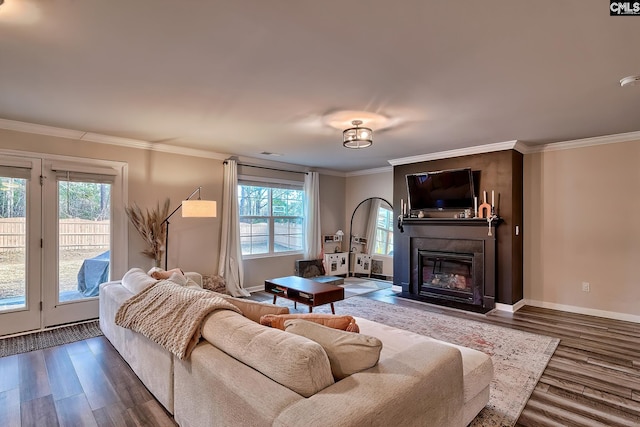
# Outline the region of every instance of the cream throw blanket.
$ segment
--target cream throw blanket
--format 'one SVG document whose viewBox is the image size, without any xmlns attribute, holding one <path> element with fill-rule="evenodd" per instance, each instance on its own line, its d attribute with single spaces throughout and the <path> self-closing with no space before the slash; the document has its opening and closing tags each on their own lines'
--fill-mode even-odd
<svg viewBox="0 0 640 427">
<path fill-rule="evenodd" d="M 201 334 L 201 323 L 208 314 L 217 309 L 229 309 L 242 314 L 240 310 L 220 297 L 206 290 L 183 287 L 168 280 L 162 280 L 148 287 L 123 303 L 116 315 L 115 324 L 140 333 L 182 359 L 186 359 L 199 341 Z"/>
</svg>

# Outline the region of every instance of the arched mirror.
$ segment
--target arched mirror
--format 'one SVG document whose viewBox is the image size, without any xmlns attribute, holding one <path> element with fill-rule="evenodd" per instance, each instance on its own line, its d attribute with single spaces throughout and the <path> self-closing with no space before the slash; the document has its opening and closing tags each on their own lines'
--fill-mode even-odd
<svg viewBox="0 0 640 427">
<path fill-rule="evenodd" d="M 379 197 L 372 197 L 364 200 L 357 205 L 351 217 L 349 237 L 349 276 L 363 276 L 387 280 L 393 280 L 393 233 L 394 229 L 393 206 L 386 200 Z"/>
</svg>

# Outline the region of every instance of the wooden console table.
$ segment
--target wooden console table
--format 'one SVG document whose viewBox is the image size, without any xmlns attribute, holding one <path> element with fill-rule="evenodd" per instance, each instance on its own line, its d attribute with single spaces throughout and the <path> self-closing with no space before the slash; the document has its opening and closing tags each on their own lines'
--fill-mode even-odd
<svg viewBox="0 0 640 427">
<path fill-rule="evenodd" d="M 288 276 L 274 279 L 265 280 L 265 291 L 274 295 L 273 304 L 275 304 L 277 297 L 282 297 L 294 301 L 294 306 L 298 302 L 308 306 L 311 313 L 314 307 L 326 304 L 330 304 L 332 313 L 335 315 L 334 302 L 344 300 L 344 288 L 334 285 L 318 282 L 297 276 Z"/>
</svg>

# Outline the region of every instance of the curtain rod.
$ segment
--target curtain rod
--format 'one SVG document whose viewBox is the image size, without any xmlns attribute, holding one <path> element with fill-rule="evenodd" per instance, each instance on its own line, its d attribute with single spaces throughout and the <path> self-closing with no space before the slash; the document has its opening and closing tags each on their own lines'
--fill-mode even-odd
<svg viewBox="0 0 640 427">
<path fill-rule="evenodd" d="M 264 166 L 260 166 L 247 164 L 237 163 L 238 166 L 242 166 L 270 170 L 283 172 L 294 173 L 298 173 L 307 175 L 309 173 L 305 172 L 296 171 L 281 169 L 268 167 Z M 223 164 L 227 164 L 227 160 L 223 161 Z"/>
</svg>

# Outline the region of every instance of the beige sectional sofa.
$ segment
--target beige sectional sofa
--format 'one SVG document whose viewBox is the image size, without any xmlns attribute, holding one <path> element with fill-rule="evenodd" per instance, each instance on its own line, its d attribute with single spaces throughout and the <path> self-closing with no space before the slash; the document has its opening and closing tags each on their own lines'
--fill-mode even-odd
<svg viewBox="0 0 640 427">
<path fill-rule="evenodd" d="M 202 339 L 187 360 L 181 360 L 140 334 L 116 325 L 114 319 L 119 306 L 136 293 L 119 282 L 109 282 L 100 285 L 100 326 L 105 335 L 152 393 L 182 427 L 227 426 L 311 426 L 412 425 L 463 426 L 468 424 L 486 404 L 489 398 L 489 384 L 494 373 L 491 359 L 482 352 L 449 344 L 364 319 L 356 318 L 361 334 L 378 338 L 383 344 L 377 365 L 335 381 L 324 348 L 308 338 L 285 331 L 269 328 L 230 310 L 216 310 L 206 318 L 202 326 Z"/>
</svg>

